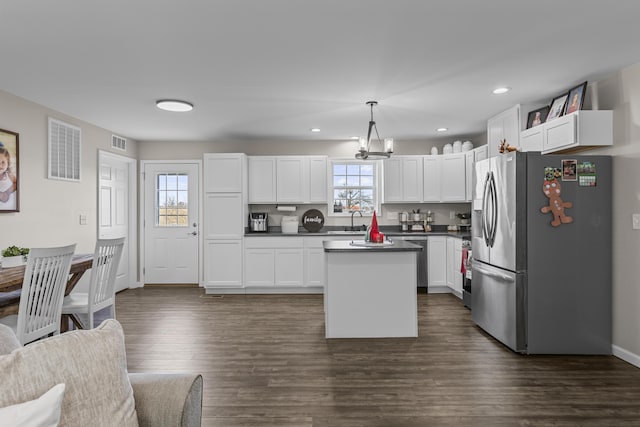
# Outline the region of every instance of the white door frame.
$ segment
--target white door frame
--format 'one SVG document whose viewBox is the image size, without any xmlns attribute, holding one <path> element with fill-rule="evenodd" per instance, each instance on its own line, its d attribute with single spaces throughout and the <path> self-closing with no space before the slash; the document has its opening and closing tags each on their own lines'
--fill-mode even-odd
<svg viewBox="0 0 640 427">
<path fill-rule="evenodd" d="M 138 223 L 137 208 L 138 204 L 136 188 L 137 186 L 137 160 L 129 157 L 102 150 L 98 150 L 98 157 L 97 161 L 98 169 L 96 179 L 97 190 L 99 195 L 100 189 L 100 174 L 99 167 L 102 158 L 110 158 L 115 159 L 128 165 L 128 229 L 126 238 L 129 246 L 129 256 L 128 260 L 120 260 L 128 263 L 128 275 L 127 282 L 130 288 L 140 287 L 140 283 L 134 275 L 138 270 L 137 241 L 137 229 Z M 97 197 L 96 205 L 97 203 L 96 238 L 99 238 L 100 226 L 99 216 L 100 214 L 100 197 Z"/>
<path fill-rule="evenodd" d="M 139 241 L 143 243 L 139 247 L 140 258 L 139 268 L 140 286 L 143 287 L 145 282 L 144 265 L 145 267 L 145 228 L 144 224 L 146 199 L 145 188 L 145 171 L 148 164 L 198 164 L 198 181 L 199 193 L 197 196 L 199 201 L 198 218 L 199 216 L 198 227 L 198 283 L 201 288 L 203 285 L 203 255 L 202 234 L 203 228 L 202 224 L 204 219 L 203 212 L 203 164 L 202 160 L 141 160 L 139 187 L 139 204 L 141 212 L 139 218 L 141 222 L 140 226 Z"/>
</svg>

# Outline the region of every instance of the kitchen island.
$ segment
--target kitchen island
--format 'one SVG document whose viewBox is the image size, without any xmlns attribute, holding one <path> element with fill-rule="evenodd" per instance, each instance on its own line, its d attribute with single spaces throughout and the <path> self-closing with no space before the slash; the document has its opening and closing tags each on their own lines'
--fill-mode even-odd
<svg viewBox="0 0 640 427">
<path fill-rule="evenodd" d="M 361 338 L 418 337 L 417 312 L 417 255 L 423 247 L 406 241 L 387 241 L 381 244 L 366 243 L 361 240 L 352 241 L 323 241 L 326 263 L 326 282 L 324 294 L 325 324 L 325 338 Z"/>
</svg>

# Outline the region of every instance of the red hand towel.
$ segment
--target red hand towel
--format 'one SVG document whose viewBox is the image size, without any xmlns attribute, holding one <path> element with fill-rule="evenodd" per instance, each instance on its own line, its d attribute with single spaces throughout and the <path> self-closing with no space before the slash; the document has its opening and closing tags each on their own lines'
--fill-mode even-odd
<svg viewBox="0 0 640 427">
<path fill-rule="evenodd" d="M 463 248 L 462 251 L 462 257 L 461 266 L 460 270 L 462 274 L 466 274 L 466 267 L 468 256 L 468 250 L 467 248 Z"/>
</svg>

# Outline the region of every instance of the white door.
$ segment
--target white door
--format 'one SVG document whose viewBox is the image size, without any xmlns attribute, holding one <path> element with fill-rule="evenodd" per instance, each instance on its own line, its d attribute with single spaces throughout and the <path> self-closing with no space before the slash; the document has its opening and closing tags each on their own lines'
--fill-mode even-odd
<svg viewBox="0 0 640 427">
<path fill-rule="evenodd" d="M 136 243 L 132 237 L 136 234 L 132 231 L 131 218 L 132 214 L 131 209 L 135 209 L 134 204 L 130 203 L 131 193 L 128 189 L 135 188 L 135 183 L 131 182 L 135 177 L 135 160 L 128 158 L 104 152 L 99 152 L 99 187 L 98 210 L 98 238 L 104 239 L 126 237 L 125 242 L 116 277 L 116 292 L 129 288 L 132 282 L 130 273 L 135 272 L 135 261 L 132 265 L 130 248 Z"/>
<path fill-rule="evenodd" d="M 195 163 L 146 163 L 144 167 L 144 185 L 145 203 L 144 226 L 145 243 L 144 254 L 144 283 L 155 284 L 184 284 L 199 283 L 198 274 L 199 194 L 199 164 Z"/>
</svg>

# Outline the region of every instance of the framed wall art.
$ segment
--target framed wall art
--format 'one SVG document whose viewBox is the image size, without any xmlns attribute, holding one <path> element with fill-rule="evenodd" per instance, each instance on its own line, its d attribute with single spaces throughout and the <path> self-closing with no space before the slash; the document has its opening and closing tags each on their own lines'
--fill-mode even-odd
<svg viewBox="0 0 640 427">
<path fill-rule="evenodd" d="M 568 97 L 568 93 L 565 93 L 553 99 L 548 116 L 547 115 L 546 121 L 549 121 L 563 115 Z"/>
<path fill-rule="evenodd" d="M 586 92 L 587 82 L 586 80 L 585 82 L 571 89 L 568 93 L 567 105 L 565 114 L 569 114 L 582 109 Z"/>
<path fill-rule="evenodd" d="M 19 161 L 19 134 L 11 131 L 0 129 L 0 213 L 5 212 L 19 212 L 19 207 L 18 167 Z"/>
<path fill-rule="evenodd" d="M 528 129 L 543 123 L 546 121 L 550 108 L 548 105 L 539 109 L 529 112 L 527 122 L 526 128 Z"/>
</svg>

